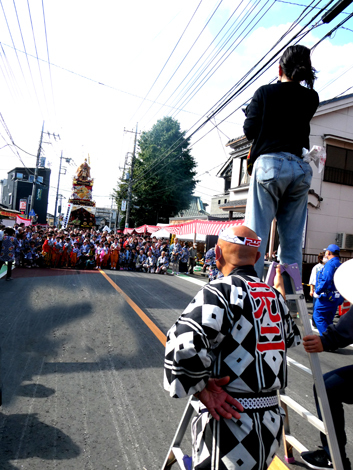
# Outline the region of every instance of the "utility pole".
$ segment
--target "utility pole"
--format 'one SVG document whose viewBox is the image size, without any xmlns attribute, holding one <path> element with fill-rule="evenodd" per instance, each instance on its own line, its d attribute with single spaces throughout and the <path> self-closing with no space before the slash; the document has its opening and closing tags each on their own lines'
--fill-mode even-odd
<svg viewBox="0 0 353 470">
<path fill-rule="evenodd" d="M 137 142 L 138 124 L 136 124 L 135 138 L 134 141 L 134 148 L 132 156 L 130 171 L 128 189 L 128 194 L 127 205 L 125 221 L 125 227 L 128 228 L 129 226 L 129 220 L 131 207 L 132 193 L 132 187 L 133 173 L 135 161 L 136 148 Z M 125 131 L 128 132 L 132 132 L 130 131 Z"/>
<path fill-rule="evenodd" d="M 35 197 L 36 191 L 36 186 L 38 174 L 39 165 L 39 161 L 42 147 L 43 134 L 44 130 L 44 120 L 43 122 L 41 134 L 38 150 L 36 160 L 36 164 L 34 178 L 32 189 L 31 201 L 30 208 L 30 213 L 34 208 Z"/>
<path fill-rule="evenodd" d="M 56 226 L 58 221 L 57 218 L 57 209 L 59 196 L 60 176 L 61 174 L 65 175 L 66 173 L 66 168 L 62 169 L 64 170 L 64 173 L 61 173 L 62 167 L 62 160 L 64 159 L 63 154 L 63 152 L 61 152 L 59 169 L 58 180 L 56 196 L 55 204 L 54 217 L 54 225 Z M 69 164 L 72 159 L 70 158 L 65 158 L 65 161 Z"/>
<path fill-rule="evenodd" d="M 109 221 L 109 228 L 111 229 L 112 218 L 113 202 L 114 199 L 112 195 L 111 200 L 110 216 Z"/>
</svg>

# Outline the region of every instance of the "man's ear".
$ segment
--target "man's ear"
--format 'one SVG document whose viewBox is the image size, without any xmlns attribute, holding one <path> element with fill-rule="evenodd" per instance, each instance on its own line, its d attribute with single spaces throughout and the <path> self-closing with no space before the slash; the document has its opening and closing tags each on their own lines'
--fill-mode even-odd
<svg viewBox="0 0 353 470">
<path fill-rule="evenodd" d="M 257 250 L 255 263 L 258 261 L 261 255 L 262 254 L 258 251 Z"/>
<path fill-rule="evenodd" d="M 279 77 L 282 77 L 283 75 L 283 70 L 280 64 L 279 66 L 278 73 Z"/>
</svg>

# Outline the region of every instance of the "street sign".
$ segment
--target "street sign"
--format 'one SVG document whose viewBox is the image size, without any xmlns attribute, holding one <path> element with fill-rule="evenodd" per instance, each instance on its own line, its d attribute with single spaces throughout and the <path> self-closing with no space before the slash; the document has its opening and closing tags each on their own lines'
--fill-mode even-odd
<svg viewBox="0 0 353 470">
<path fill-rule="evenodd" d="M 122 200 L 121 205 L 121 211 L 124 211 L 122 212 L 126 211 L 126 205 L 127 201 L 126 200 Z"/>
<path fill-rule="evenodd" d="M 19 204 L 19 208 L 20 212 L 25 212 L 27 207 L 27 200 L 25 199 L 20 199 Z"/>
<path fill-rule="evenodd" d="M 32 217 L 30 216 L 35 216 L 35 212 L 33 209 L 29 212 L 29 216 Z"/>
</svg>

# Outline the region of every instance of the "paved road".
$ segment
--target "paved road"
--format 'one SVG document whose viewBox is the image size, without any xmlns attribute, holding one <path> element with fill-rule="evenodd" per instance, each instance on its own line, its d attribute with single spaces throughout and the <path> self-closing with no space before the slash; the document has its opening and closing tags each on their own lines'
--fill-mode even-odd
<svg viewBox="0 0 353 470">
<path fill-rule="evenodd" d="M 54 470 L 113 470 L 159 470 L 186 403 L 182 400 L 171 400 L 162 388 L 164 347 L 124 298 L 100 273 L 63 270 L 19 270 L 14 271 L 15 281 L 9 282 L 0 279 L 1 319 L 0 343 L 2 350 L 3 405 L 0 414 L 0 469 Z M 197 283 L 182 278 L 117 271 L 107 273 L 112 281 L 117 284 L 158 327 L 164 335 L 200 287 Z M 303 404 L 314 411 L 310 382 L 301 374 L 291 370 L 289 391 Z M 324 371 L 352 363 L 353 349 L 347 349 L 337 354 L 322 353 Z M 291 421 L 293 434 L 300 434 L 309 448 L 319 442 L 317 433 L 306 427 L 294 416 Z M 353 459 L 353 407 L 347 407 L 347 423 L 350 455 Z M 308 362 L 301 347 L 290 355 L 304 364 Z M 185 449 L 189 451 L 189 437 Z"/>
</svg>

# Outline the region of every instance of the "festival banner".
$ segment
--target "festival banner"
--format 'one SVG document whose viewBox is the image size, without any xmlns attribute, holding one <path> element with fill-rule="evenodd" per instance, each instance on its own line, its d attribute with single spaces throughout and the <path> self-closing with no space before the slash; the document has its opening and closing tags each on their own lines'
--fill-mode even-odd
<svg viewBox="0 0 353 470">
<path fill-rule="evenodd" d="M 31 219 L 28 219 L 24 217 L 19 216 L 18 214 L 16 217 L 16 223 L 19 224 L 24 223 L 26 227 L 27 226 L 28 226 L 32 224 Z"/>
</svg>

